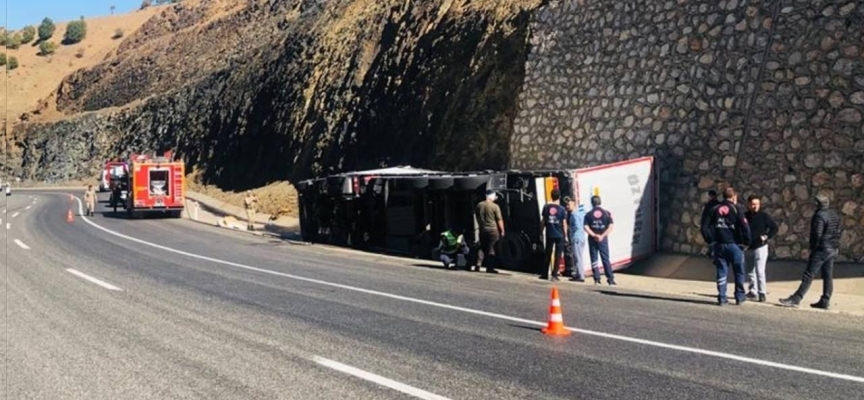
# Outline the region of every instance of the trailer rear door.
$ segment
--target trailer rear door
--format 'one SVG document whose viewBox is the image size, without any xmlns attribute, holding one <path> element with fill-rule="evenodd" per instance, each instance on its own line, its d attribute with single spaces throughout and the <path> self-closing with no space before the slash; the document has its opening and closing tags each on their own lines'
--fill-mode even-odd
<svg viewBox="0 0 864 400">
<path fill-rule="evenodd" d="M 610 259 L 615 269 L 622 269 L 637 260 L 649 257 L 658 250 L 658 209 L 657 192 L 658 186 L 653 156 L 576 170 L 573 173 L 577 201 L 584 206 L 587 211 L 591 209 L 591 196 L 596 195 L 601 196 L 602 206 L 611 213 L 614 221 L 614 231 L 609 237 Z M 589 261 L 587 246 L 583 258 Z"/>
</svg>

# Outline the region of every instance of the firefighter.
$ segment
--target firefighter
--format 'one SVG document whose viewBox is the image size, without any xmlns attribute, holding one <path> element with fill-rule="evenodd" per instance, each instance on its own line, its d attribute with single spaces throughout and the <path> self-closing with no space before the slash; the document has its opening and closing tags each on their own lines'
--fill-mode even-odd
<svg viewBox="0 0 864 400">
<path fill-rule="evenodd" d="M 615 280 L 614 271 L 610 259 L 609 241 L 608 237 L 613 231 L 615 227 L 611 212 L 601 207 L 602 203 L 601 197 L 596 195 L 591 197 L 591 202 L 592 208 L 585 216 L 583 222 L 583 228 L 588 237 L 589 258 L 590 258 L 595 285 L 601 284 L 601 277 L 599 269 L 602 264 L 608 285 L 613 286 L 617 285 Z"/>
<path fill-rule="evenodd" d="M 84 197 L 87 210 L 87 216 L 95 216 L 95 208 L 97 200 L 97 195 L 92 185 L 88 185 L 88 189 L 85 193 Z"/>
<path fill-rule="evenodd" d="M 244 204 L 248 221 L 247 230 L 252 231 L 254 230 L 254 223 L 257 210 L 258 203 L 258 199 L 256 195 L 251 191 L 247 191 L 246 196 L 244 200 Z"/>
<path fill-rule="evenodd" d="M 737 195 L 734 189 L 730 187 L 725 189 L 723 194 L 724 200 L 717 205 L 708 213 L 708 217 L 702 222 L 701 230 L 703 235 L 712 248 L 712 255 L 716 269 L 718 293 L 718 305 L 722 306 L 728 304 L 727 295 L 727 282 L 730 265 L 734 271 L 736 305 L 744 304 L 745 300 L 745 290 L 744 250 L 751 242 L 751 234 L 749 225 L 744 214 L 737 208 Z"/>
</svg>

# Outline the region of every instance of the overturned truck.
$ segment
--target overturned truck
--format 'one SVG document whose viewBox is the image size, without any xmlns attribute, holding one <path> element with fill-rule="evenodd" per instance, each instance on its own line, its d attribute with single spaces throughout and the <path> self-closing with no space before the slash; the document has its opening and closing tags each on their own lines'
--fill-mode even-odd
<svg viewBox="0 0 864 400">
<path fill-rule="evenodd" d="M 501 267 L 512 271 L 537 272 L 542 268 L 544 261 L 544 244 L 540 214 L 545 204 L 550 201 L 552 189 L 558 189 L 562 196 L 570 196 L 589 209 L 591 195 L 601 195 L 603 206 L 612 213 L 616 228 L 610 238 L 610 255 L 615 269 L 622 269 L 634 261 L 651 255 L 656 251 L 658 238 L 657 207 L 657 182 L 653 157 L 646 157 L 617 163 L 588 168 L 534 171 L 488 171 L 456 173 L 401 167 L 347 173 L 299 182 L 297 186 L 299 197 L 301 232 L 303 239 L 310 242 L 352 247 L 358 249 L 428 259 L 437 245 L 440 233 L 449 229 L 464 234 L 474 256 L 479 243 L 479 229 L 473 213 L 475 205 L 484 199 L 486 190 L 491 189 L 499 193 L 498 203 L 504 218 L 506 234 L 499 242 L 496 251 Z"/>
</svg>

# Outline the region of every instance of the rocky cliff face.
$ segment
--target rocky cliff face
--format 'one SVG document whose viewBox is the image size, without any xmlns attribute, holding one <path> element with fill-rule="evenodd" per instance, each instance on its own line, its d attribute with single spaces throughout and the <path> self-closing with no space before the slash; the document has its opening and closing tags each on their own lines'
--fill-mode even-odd
<svg viewBox="0 0 864 400">
<path fill-rule="evenodd" d="M 732 184 L 746 195 L 757 194 L 781 227 L 772 255 L 783 258 L 807 258 L 810 216 L 814 213 L 816 192 L 828 192 L 844 220 L 841 260 L 864 258 L 864 62 L 861 33 L 864 29 L 864 7 L 861 2 L 838 0 L 785 0 L 781 1 L 695 0 L 577 1 L 554 1 L 534 14 L 530 52 L 510 154 L 516 167 L 584 166 L 655 154 L 661 167 L 661 202 L 662 248 L 691 254 L 704 248 L 698 225 L 705 192 L 721 183 Z"/>
<path fill-rule="evenodd" d="M 171 8 L 124 43 L 117 55 L 98 67 L 70 76 L 56 94 L 57 109 L 72 115 L 61 123 L 31 123 L 19 126 L 16 133 L 20 173 L 29 179 L 56 180 L 79 178 L 93 174 L 104 159 L 143 150 L 175 149 L 190 165 L 200 169 L 208 182 L 236 188 L 251 187 L 279 179 L 298 179 L 332 171 L 398 164 L 456 169 L 501 168 L 506 165 L 519 85 L 523 80 L 530 12 L 540 1 L 347 1 L 250 1 L 237 11 L 223 9 L 217 1 Z M 76 112 L 102 110 L 82 115 Z"/>
</svg>

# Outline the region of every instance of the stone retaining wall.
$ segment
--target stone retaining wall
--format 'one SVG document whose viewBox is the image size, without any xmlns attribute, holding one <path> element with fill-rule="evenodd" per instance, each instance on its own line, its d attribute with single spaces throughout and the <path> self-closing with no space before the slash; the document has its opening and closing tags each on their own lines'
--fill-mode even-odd
<svg viewBox="0 0 864 400">
<path fill-rule="evenodd" d="M 781 226 L 771 254 L 777 258 L 806 259 L 809 221 L 815 209 L 813 197 L 819 190 L 830 194 L 845 223 L 840 260 L 864 260 L 864 10 L 864 6 L 853 0 L 722 0 L 553 0 L 536 12 L 531 26 L 531 47 L 511 143 L 511 168 L 581 167 L 653 154 L 660 162 L 662 249 L 693 254 L 705 249 L 697 223 L 706 191 L 728 181 L 746 195 L 757 194 Z"/>
</svg>

